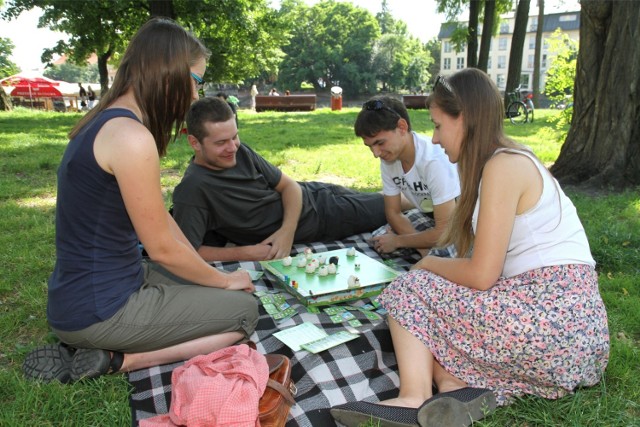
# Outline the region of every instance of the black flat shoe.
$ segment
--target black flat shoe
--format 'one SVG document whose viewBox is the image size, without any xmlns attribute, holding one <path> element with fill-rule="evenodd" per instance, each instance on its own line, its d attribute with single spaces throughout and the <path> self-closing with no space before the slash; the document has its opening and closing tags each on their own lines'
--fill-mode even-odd
<svg viewBox="0 0 640 427">
<path fill-rule="evenodd" d="M 482 419 L 490 412 L 496 408 L 496 400 L 495 396 L 491 390 L 480 388 L 465 387 L 451 392 L 439 393 L 426 401 L 419 407 L 417 416 L 418 424 L 422 427 L 465 427 L 470 425 L 474 421 Z"/>
<path fill-rule="evenodd" d="M 356 427 L 372 421 L 378 426 L 383 427 L 418 427 L 417 416 L 417 409 L 404 407 L 390 406 L 365 402 L 351 402 L 331 408 L 330 412 L 335 420 L 348 427 Z"/>
</svg>

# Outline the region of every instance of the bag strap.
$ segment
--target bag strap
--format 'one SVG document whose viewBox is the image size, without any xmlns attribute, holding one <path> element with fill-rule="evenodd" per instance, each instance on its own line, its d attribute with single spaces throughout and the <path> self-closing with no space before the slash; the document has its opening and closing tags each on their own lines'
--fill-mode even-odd
<svg viewBox="0 0 640 427">
<path fill-rule="evenodd" d="M 267 387 L 269 387 L 273 389 L 282 395 L 291 405 L 295 405 L 296 403 L 293 397 L 297 392 L 296 388 L 291 381 L 289 384 L 289 390 L 285 386 L 270 378 L 267 383 Z"/>
</svg>

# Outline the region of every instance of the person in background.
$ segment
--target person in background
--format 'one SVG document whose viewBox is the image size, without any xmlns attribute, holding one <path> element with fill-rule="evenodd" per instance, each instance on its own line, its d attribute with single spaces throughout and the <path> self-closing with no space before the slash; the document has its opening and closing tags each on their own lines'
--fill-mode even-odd
<svg viewBox="0 0 640 427">
<path fill-rule="evenodd" d="M 296 182 L 240 141 L 232 112 L 227 103 L 218 98 L 204 98 L 192 104 L 187 116 L 188 140 L 194 151 L 194 155 L 181 181 L 173 193 L 173 216 L 188 239 L 206 261 L 251 260 L 262 260 L 282 258 L 290 254 L 292 244 L 336 240 L 375 229 L 386 223 L 383 196 L 378 193 L 359 192 L 341 186 L 319 182 Z"/>
<path fill-rule="evenodd" d="M 277 92 L 276 88 L 272 88 L 269 93 L 269 96 L 277 96 L 281 95 Z"/>
<path fill-rule="evenodd" d="M 79 90 L 78 94 L 80 101 L 80 106 L 82 110 L 86 110 L 87 108 L 87 92 L 80 82 L 78 84 Z"/>
<path fill-rule="evenodd" d="M 388 312 L 388 321 L 399 369 L 400 388 L 398 397 L 378 403 L 358 402 L 336 406 L 331 411 L 334 417 L 347 426 L 355 426 L 358 419 L 381 420 L 381 425 L 404 422 L 428 426 L 465 426 L 482 417 L 497 405 L 507 405 L 517 397 L 529 395 L 556 400 L 581 387 L 595 386 L 602 378 L 609 358 L 609 336 L 606 311 L 598 287 L 598 277 L 585 232 L 573 204 L 550 173 L 530 149 L 511 140 L 504 134 L 504 104 L 496 85 L 485 72 L 470 67 L 447 77 L 439 76 L 427 103 L 435 127 L 433 142 L 443 147 L 451 161 L 459 165 L 461 177 L 461 196 L 442 241 L 456 244 L 458 258 L 426 257 L 388 286 L 377 299 Z"/>
<path fill-rule="evenodd" d="M 251 110 L 254 111 L 255 111 L 256 107 L 256 97 L 259 93 L 255 84 L 254 83 L 251 87 L 250 91 L 251 101 Z"/>
<path fill-rule="evenodd" d="M 239 126 L 237 110 L 237 106 L 235 103 L 231 102 L 228 95 L 224 92 L 218 92 L 216 96 L 221 99 L 225 101 L 228 104 L 232 111 L 235 117 L 236 125 L 237 126 Z"/>
<path fill-rule="evenodd" d="M 92 109 L 94 105 L 96 99 L 96 95 L 91 86 L 88 86 L 87 91 L 88 105 L 88 109 Z"/>
<path fill-rule="evenodd" d="M 210 53 L 201 42 L 173 21 L 165 18 L 153 18 L 140 28 L 125 52 L 111 88 L 74 128 L 59 168 L 56 213 L 56 263 L 48 285 L 47 318 L 52 329 L 62 343 L 37 348 L 25 357 L 23 372 L 27 378 L 68 382 L 115 372 L 124 372 L 177 361 L 212 352 L 247 339 L 256 326 L 258 314 L 253 285 L 247 271 L 223 272 L 204 262 L 188 241 L 165 208 L 160 181 L 160 157 L 164 155 L 170 141 L 178 135 L 190 104 L 198 98 L 198 82 L 202 80 Z M 149 262 L 142 259 L 139 241 L 149 255 Z"/>
<path fill-rule="evenodd" d="M 380 159 L 380 165 L 385 201 L 385 209 L 387 220 L 391 227 L 375 231 L 372 239 L 374 247 L 379 253 L 385 254 L 404 248 L 412 248 L 418 250 L 423 256 L 435 247 L 447 225 L 456 204 L 456 199 L 460 194 L 460 187 L 457 169 L 451 162 L 441 147 L 433 144 L 431 138 L 417 133 L 412 130 L 409 114 L 403 103 L 399 100 L 388 96 L 377 96 L 365 102 L 355 121 L 354 128 L 356 136 L 360 137 L 375 157 Z M 412 202 L 414 208 L 420 209 L 425 214 L 426 230 L 417 231 L 402 211 L 402 195 Z M 435 249 L 440 256 L 455 256 L 455 248 L 451 247 Z"/>
</svg>

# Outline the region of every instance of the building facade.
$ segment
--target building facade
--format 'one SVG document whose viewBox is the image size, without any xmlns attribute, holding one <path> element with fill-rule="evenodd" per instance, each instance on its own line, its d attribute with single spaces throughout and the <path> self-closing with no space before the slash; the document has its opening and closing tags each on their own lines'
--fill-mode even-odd
<svg viewBox="0 0 640 427">
<path fill-rule="evenodd" d="M 492 37 L 488 63 L 487 72 L 501 91 L 505 90 L 513 32 L 516 17 L 511 13 L 500 17 L 499 29 L 498 34 Z M 541 54 L 541 86 L 538 91 L 540 93 L 544 91 L 547 71 L 553 58 L 553 53 L 549 52 L 547 41 L 558 28 L 572 40 L 579 41 L 580 11 L 547 14 L 545 16 L 542 38 L 543 47 Z M 454 25 L 446 23 L 442 25 L 438 37 L 441 42 L 441 74 L 446 76 L 466 67 L 467 54 L 465 45 L 462 51 L 456 51 L 452 38 L 456 25 L 466 26 L 468 22 L 461 22 Z M 538 16 L 529 16 L 522 59 L 521 82 L 523 89 L 532 90 L 534 63 L 534 56 L 536 45 L 536 35 L 538 23 Z M 478 44 L 478 50 L 480 47 L 481 27 L 479 27 Z"/>
</svg>

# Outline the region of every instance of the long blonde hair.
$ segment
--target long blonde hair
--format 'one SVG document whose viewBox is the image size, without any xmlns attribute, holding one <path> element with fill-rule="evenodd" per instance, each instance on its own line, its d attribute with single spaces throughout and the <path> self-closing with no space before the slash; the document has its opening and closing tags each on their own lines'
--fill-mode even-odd
<svg viewBox="0 0 640 427">
<path fill-rule="evenodd" d="M 173 137 L 177 136 L 182 126 L 186 114 L 192 101 L 192 87 L 190 67 L 203 58 L 207 61 L 211 52 L 196 38 L 174 21 L 167 18 L 152 18 L 139 29 L 126 50 L 111 87 L 101 99 L 97 106 L 85 115 L 70 132 L 69 137 L 73 138 L 81 131 L 83 127 L 102 111 L 110 107 L 115 100 L 132 88 L 137 105 L 141 111 L 143 124 L 154 136 L 159 155 L 163 156 L 172 137 L 172 127 L 174 131 Z"/>
<path fill-rule="evenodd" d="M 460 71 L 446 78 L 444 84 L 437 84 L 427 102 L 427 107 L 436 106 L 449 116 L 456 118 L 462 115 L 464 130 L 457 164 L 460 177 L 461 194 L 452 217 L 438 244 L 444 245 L 455 244 L 459 257 L 466 257 L 472 249 L 474 237 L 472 226 L 472 216 L 478 196 L 478 190 L 484 166 L 498 148 L 512 148 L 520 150 L 526 149 L 507 137 L 504 132 L 503 125 L 505 115 L 503 101 L 496 86 L 486 73 L 474 68 L 468 68 Z"/>
</svg>

